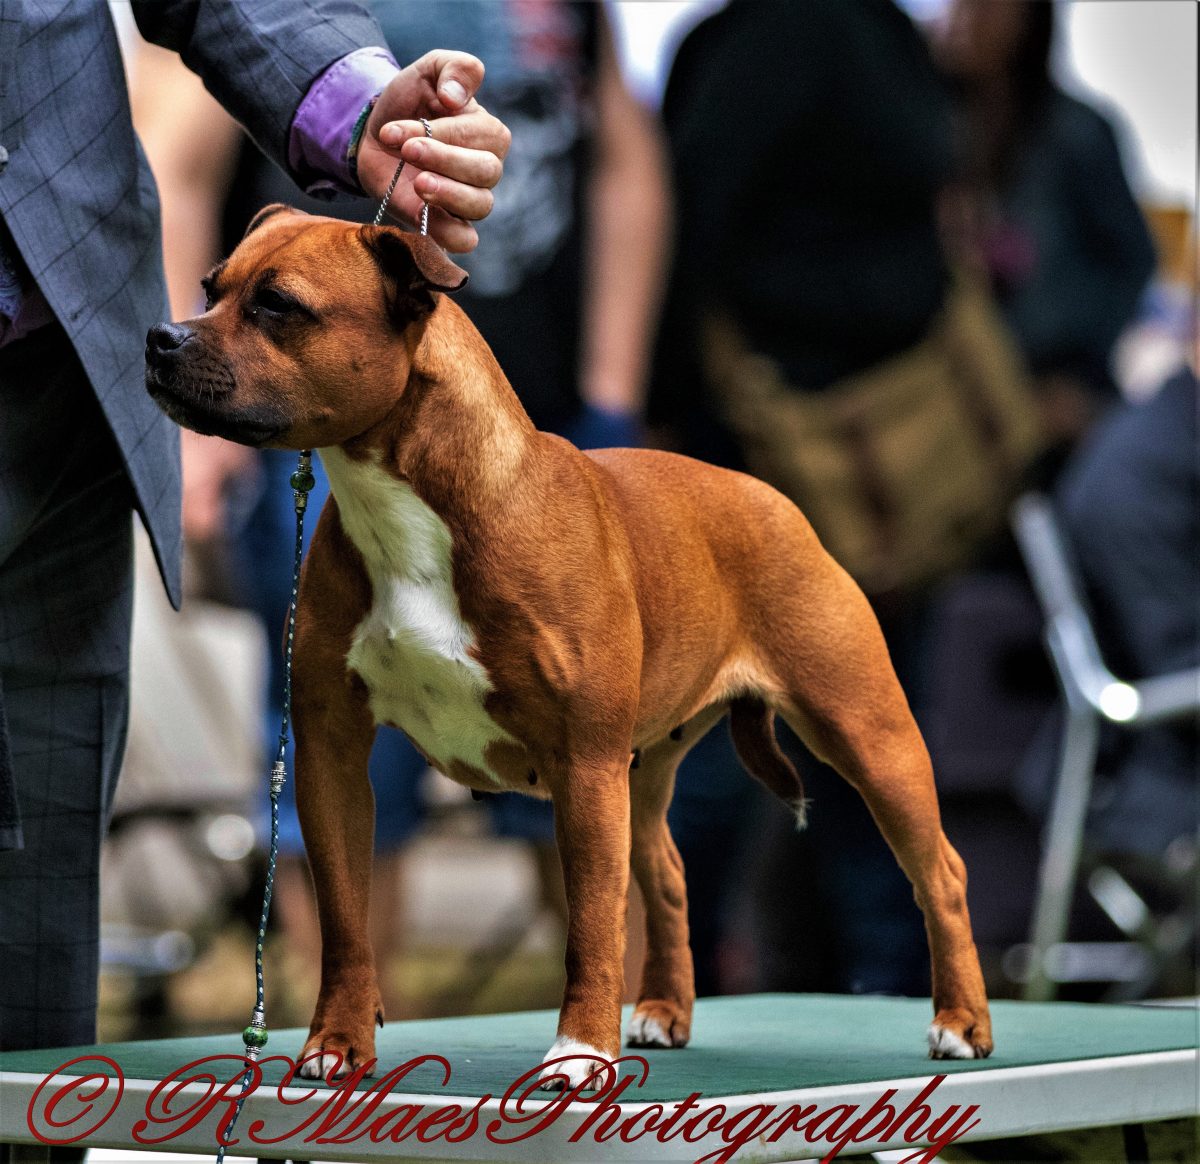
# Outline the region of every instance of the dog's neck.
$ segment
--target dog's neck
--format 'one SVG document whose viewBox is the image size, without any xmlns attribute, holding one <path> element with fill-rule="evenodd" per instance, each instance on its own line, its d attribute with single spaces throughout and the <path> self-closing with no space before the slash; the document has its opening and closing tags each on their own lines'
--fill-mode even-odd
<svg viewBox="0 0 1200 1164">
<path fill-rule="evenodd" d="M 354 459 L 370 457 L 413 486 L 439 508 L 469 497 L 473 505 L 497 503 L 517 489 L 535 461 L 539 435 L 481 335 L 457 305 L 440 295 L 437 305 L 412 343 L 407 381 L 387 416 L 365 433 L 345 443 L 343 450 Z"/>
</svg>

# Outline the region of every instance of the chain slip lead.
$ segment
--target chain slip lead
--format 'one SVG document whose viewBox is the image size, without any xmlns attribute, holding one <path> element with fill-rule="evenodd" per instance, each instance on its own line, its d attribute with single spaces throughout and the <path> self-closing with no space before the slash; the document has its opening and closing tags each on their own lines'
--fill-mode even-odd
<svg viewBox="0 0 1200 1164">
<path fill-rule="evenodd" d="M 268 1041 L 265 1012 L 263 955 L 278 852 L 279 798 L 286 779 L 286 750 L 290 725 L 292 665 L 296 607 L 303 550 L 303 524 L 309 493 L 316 483 L 312 470 L 312 449 L 300 452 L 297 469 L 291 476 L 296 523 L 292 584 L 286 625 L 283 710 L 277 751 L 270 778 L 271 834 L 266 882 L 255 950 L 256 1000 L 250 1024 L 242 1033 L 246 1059 L 252 1064 L 256 1063 Z M 252 1075 L 252 1066 L 248 1065 L 242 1077 L 239 1097 L 223 1139 L 228 1142 L 247 1098 L 246 1089 Z M 381 223 L 404 166 L 402 159 L 398 164 L 373 221 L 374 226 Z M 424 204 L 420 213 L 419 232 L 422 237 L 428 234 L 429 206 Z M 224 1164 L 226 1142 L 218 1144 L 216 1164 Z M 433 137 L 428 119 L 420 118 L 426 137 Z"/>
<path fill-rule="evenodd" d="M 395 171 L 373 220 L 373 225 L 377 226 L 382 223 L 386 210 L 405 164 L 401 159 Z M 419 223 L 419 235 L 428 236 L 429 205 L 423 203 Z M 424 128 L 426 138 L 432 138 L 432 131 L 430 122 L 424 118 L 419 118 Z"/>
</svg>

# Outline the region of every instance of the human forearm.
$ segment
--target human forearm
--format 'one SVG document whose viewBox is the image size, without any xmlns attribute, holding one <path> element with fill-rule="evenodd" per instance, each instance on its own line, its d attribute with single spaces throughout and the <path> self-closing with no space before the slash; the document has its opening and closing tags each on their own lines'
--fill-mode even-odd
<svg viewBox="0 0 1200 1164">
<path fill-rule="evenodd" d="M 221 256 L 220 213 L 236 157 L 239 135 L 238 127 L 202 88 L 199 80 L 182 67 L 174 55 L 149 45 L 140 48 L 131 62 L 133 119 L 159 187 L 164 245 L 164 264 L 173 319 L 182 319 L 194 314 L 200 305 L 200 279 Z"/>
<path fill-rule="evenodd" d="M 509 141 L 508 130 L 473 99 L 483 77 L 483 63 L 464 53 L 436 49 L 400 70 L 387 52 L 379 26 L 361 6 L 332 0 L 132 0 L 133 12 L 146 39 L 176 51 L 263 150 L 313 194 L 340 189 L 381 198 L 401 158 L 406 164 L 387 210 L 410 226 L 429 205 L 429 234 L 452 251 L 468 251 L 478 243 L 472 221 L 485 217 L 491 208 L 491 189 L 499 180 Z M 350 174 L 348 152 L 353 131 L 371 100 L 373 104 L 356 152 L 357 174 Z M 421 118 L 432 121 L 432 137 L 426 140 Z"/>
<path fill-rule="evenodd" d="M 245 126 L 260 147 L 280 165 L 287 166 L 290 128 L 295 113 L 310 85 L 331 64 L 358 48 L 385 43 L 378 26 L 365 10 L 327 0 L 132 0 L 132 9 L 142 35 L 151 42 L 179 53 L 186 65 L 203 79 L 207 88 L 234 117 Z"/>
<path fill-rule="evenodd" d="M 181 320 L 197 314 L 202 306 L 200 280 L 221 256 L 221 212 L 237 157 L 240 135 L 237 125 L 204 90 L 198 78 L 186 70 L 174 54 L 150 45 L 141 45 L 130 62 L 132 114 L 159 189 L 163 237 L 163 257 L 172 319 Z M 243 446 L 183 430 L 181 444 L 184 483 L 182 516 L 185 536 L 192 541 L 207 541 L 219 536 L 225 521 L 225 500 L 232 484 L 254 470 L 255 454 Z"/>
<path fill-rule="evenodd" d="M 650 343 L 659 310 L 670 229 L 670 209 L 664 148 L 655 118 L 630 95 L 621 79 L 610 39 L 602 36 L 598 105 L 597 158 L 588 193 L 587 274 L 579 387 L 585 403 L 610 412 L 641 413 Z"/>
</svg>

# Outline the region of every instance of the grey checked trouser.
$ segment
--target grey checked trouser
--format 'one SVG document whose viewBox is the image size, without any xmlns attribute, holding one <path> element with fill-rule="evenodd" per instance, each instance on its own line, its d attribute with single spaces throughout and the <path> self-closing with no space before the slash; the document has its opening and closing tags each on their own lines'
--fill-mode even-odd
<svg viewBox="0 0 1200 1164">
<path fill-rule="evenodd" d="M 0 700 L 6 719 L 24 848 L 0 852 L 0 1050 L 80 1044 L 94 1041 L 98 962 L 100 849 L 123 749 L 128 709 L 128 670 L 132 585 L 132 500 L 114 441 L 64 333 L 54 324 L 0 350 Z"/>
</svg>

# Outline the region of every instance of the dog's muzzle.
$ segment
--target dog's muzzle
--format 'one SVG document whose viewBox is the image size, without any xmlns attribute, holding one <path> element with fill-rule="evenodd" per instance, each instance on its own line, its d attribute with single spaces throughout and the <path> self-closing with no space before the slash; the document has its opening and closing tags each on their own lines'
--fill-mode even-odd
<svg viewBox="0 0 1200 1164">
<path fill-rule="evenodd" d="M 148 361 L 167 358 L 176 353 L 190 340 L 194 339 L 195 333 L 189 328 L 181 324 L 167 322 L 156 324 L 148 330 L 146 342 L 146 357 Z"/>
<path fill-rule="evenodd" d="M 152 327 L 147 334 L 145 383 L 149 393 L 163 411 L 176 423 L 205 435 L 215 435 L 256 447 L 276 437 L 286 426 L 285 420 L 272 409 L 236 407 L 231 400 L 236 384 L 232 370 L 193 329 L 177 323 L 161 323 Z"/>
<path fill-rule="evenodd" d="M 186 397 L 188 385 L 197 395 L 201 390 L 211 398 L 216 392 L 227 393 L 232 386 L 232 378 L 226 369 L 204 368 L 209 362 L 198 350 L 199 343 L 195 331 L 183 325 L 174 323 L 158 323 L 147 332 L 145 352 L 147 389 L 157 398 L 165 390 L 176 396 L 181 388 Z M 191 386 L 180 381 L 194 381 Z M 215 377 L 211 373 L 215 370 L 219 373 Z"/>
</svg>

